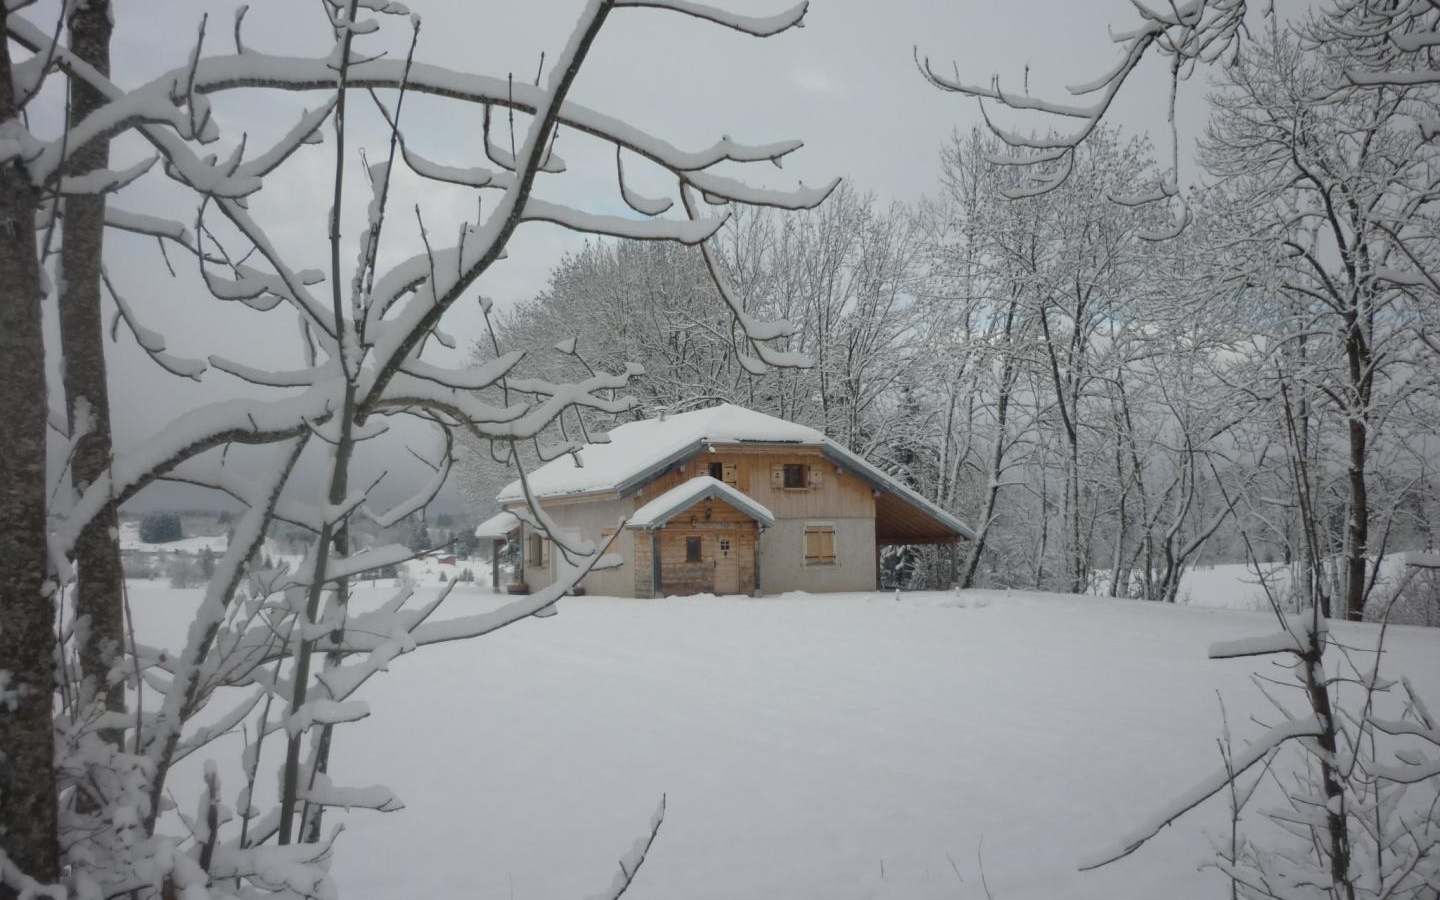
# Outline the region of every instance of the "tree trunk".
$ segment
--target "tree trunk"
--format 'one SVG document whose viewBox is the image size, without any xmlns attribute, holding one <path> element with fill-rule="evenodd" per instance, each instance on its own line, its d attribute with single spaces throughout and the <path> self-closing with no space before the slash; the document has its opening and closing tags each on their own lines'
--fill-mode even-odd
<svg viewBox="0 0 1440 900">
<path fill-rule="evenodd" d="M 1009 405 L 1011 392 L 1013 362 L 1008 355 L 1003 366 L 997 405 L 996 436 L 990 459 L 984 511 L 959 585 L 966 589 L 972 588 L 981 557 L 985 549 L 988 533 L 996 512 L 1005 452 Z"/>
<path fill-rule="evenodd" d="M 1114 453 L 1114 460 L 1116 483 L 1119 493 L 1117 501 L 1116 520 L 1116 531 L 1111 560 L 1109 584 L 1107 593 L 1110 597 L 1129 596 L 1128 574 L 1122 573 L 1124 551 L 1128 533 L 1128 495 L 1131 481 L 1125 477 L 1123 445 L 1123 419 L 1117 414 Z M 1126 581 L 1121 581 L 1123 574 Z"/>
<path fill-rule="evenodd" d="M 1347 525 L 1346 596 L 1346 617 L 1357 621 L 1363 618 L 1366 599 L 1366 582 L 1368 551 L 1368 523 L 1369 515 L 1367 485 L 1364 471 L 1367 439 L 1365 422 L 1352 418 L 1349 429 L 1350 458 L 1348 476 L 1350 491 L 1349 517 Z"/>
<path fill-rule="evenodd" d="M 1315 753 L 1321 772 L 1321 785 L 1325 794 L 1325 823 L 1326 849 L 1332 881 L 1331 896 L 1354 900 L 1355 890 L 1349 871 L 1351 856 L 1351 841 L 1348 834 L 1348 815 L 1345 807 L 1344 776 L 1335 762 L 1340 746 L 1323 658 L 1323 639 L 1318 635 L 1318 627 L 1312 630 L 1306 652 L 1301 655 L 1302 679 L 1310 705 L 1321 726 L 1321 732 L 1315 739 L 1318 749 Z"/>
<path fill-rule="evenodd" d="M 1069 456 L 1066 477 L 1067 532 L 1069 579 L 1069 592 L 1077 594 L 1083 593 L 1086 587 L 1086 557 L 1082 535 L 1080 505 L 1080 470 L 1078 444 L 1072 440 L 1069 449 Z"/>
<path fill-rule="evenodd" d="M 60 327 L 68 423 L 73 434 L 88 415 L 88 426 L 72 452 L 71 475 L 75 488 L 82 490 L 105 474 L 113 453 L 104 346 L 104 328 L 101 301 L 101 276 L 105 202 L 104 194 L 73 196 L 65 201 L 61 254 Z M 79 697 L 83 705 L 102 695 L 107 709 L 124 710 L 123 685 L 107 685 L 108 676 L 123 648 L 122 568 L 118 545 L 116 508 L 111 503 L 92 519 L 76 540 L 74 555 L 78 563 L 75 604 L 81 681 Z M 113 27 L 109 0 L 92 0 L 77 7 L 69 19 L 71 50 L 103 75 L 109 75 L 110 38 Z M 69 170 L 76 176 L 108 167 L 110 142 L 102 137 L 75 149 Z M 105 102 L 103 95 L 80 79 L 70 79 L 71 122 L 81 121 Z M 124 739 L 118 730 L 106 734 L 117 745 Z"/>
<path fill-rule="evenodd" d="M 1350 507 L 1346 533 L 1345 611 L 1347 619 L 1362 620 L 1367 597 L 1366 580 L 1368 555 L 1369 519 L 1368 489 L 1365 471 L 1368 453 L 1368 434 L 1372 388 L 1370 353 L 1356 321 L 1352 318 L 1348 323 L 1346 345 L 1348 367 L 1356 408 L 1349 411 L 1348 432 L 1349 458 L 1347 477 L 1350 490 Z"/>
<path fill-rule="evenodd" d="M 966 562 L 963 576 L 958 583 L 965 589 L 972 588 L 981 557 L 985 549 L 987 537 L 994 517 L 999 485 L 992 471 L 992 479 L 987 490 L 985 507 Z"/>
<path fill-rule="evenodd" d="M 20 160 L 0 165 L 0 358 L 6 366 L 6 377 L 0 379 L 0 408 L 6 412 L 0 451 L 0 694 L 8 704 L 0 721 L 0 849 L 20 871 L 44 883 L 58 880 L 57 802 L 54 763 L 53 712 L 55 651 L 53 583 L 47 579 L 46 523 L 46 452 L 47 405 L 42 324 L 42 293 L 34 227 L 39 196 Z M 0 122 L 15 122 L 16 116 L 6 14 L 0 12 Z M 18 896 L 13 889 L 0 885 L 0 899 Z"/>
</svg>

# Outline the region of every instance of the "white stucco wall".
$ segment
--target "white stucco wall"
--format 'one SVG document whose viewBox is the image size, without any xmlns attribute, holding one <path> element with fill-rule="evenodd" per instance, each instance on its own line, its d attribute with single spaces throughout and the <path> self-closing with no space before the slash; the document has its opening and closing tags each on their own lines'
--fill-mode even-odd
<svg viewBox="0 0 1440 900">
<path fill-rule="evenodd" d="M 808 519 L 781 520 L 761 534 L 760 582 L 762 594 L 770 595 L 799 590 L 821 592 L 874 590 L 875 584 L 875 527 L 873 518 Z M 827 524 L 835 527 L 835 565 L 804 565 L 804 530 L 807 524 Z"/>
<path fill-rule="evenodd" d="M 579 534 L 583 539 L 599 541 L 602 530 L 614 528 L 621 518 L 634 510 L 633 498 L 590 502 L 542 505 L 545 511 L 561 529 Z M 611 546 L 611 552 L 619 552 L 628 562 L 618 569 L 591 572 L 581 583 L 590 595 L 630 596 L 634 593 L 632 564 L 634 532 L 622 530 Z M 551 545 L 549 565 L 543 567 L 534 565 L 529 560 L 529 539 L 532 529 L 523 526 L 522 550 L 526 554 L 525 581 L 533 591 L 553 584 L 558 551 Z"/>
</svg>

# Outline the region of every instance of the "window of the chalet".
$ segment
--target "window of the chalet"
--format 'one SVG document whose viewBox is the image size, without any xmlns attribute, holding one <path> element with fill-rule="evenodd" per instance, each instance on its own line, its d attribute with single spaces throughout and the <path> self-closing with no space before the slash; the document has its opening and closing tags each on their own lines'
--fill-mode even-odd
<svg viewBox="0 0 1440 900">
<path fill-rule="evenodd" d="M 686 563 L 693 563 L 702 561 L 702 538 L 699 536 L 686 536 Z"/>
<path fill-rule="evenodd" d="M 783 487 L 787 489 L 802 489 L 808 487 L 807 466 L 803 464 L 783 464 Z"/>
<path fill-rule="evenodd" d="M 807 524 L 805 528 L 805 565 L 834 565 L 836 561 L 836 542 L 834 525 L 826 524 Z"/>
<path fill-rule="evenodd" d="M 531 533 L 529 537 L 529 556 L 528 561 L 530 565 L 539 566 L 546 566 L 549 561 L 549 540 L 541 533 Z"/>
</svg>

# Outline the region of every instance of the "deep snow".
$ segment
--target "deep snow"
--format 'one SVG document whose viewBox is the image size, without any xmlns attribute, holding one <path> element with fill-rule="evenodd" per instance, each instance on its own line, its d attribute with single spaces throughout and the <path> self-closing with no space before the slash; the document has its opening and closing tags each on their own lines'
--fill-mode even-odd
<svg viewBox="0 0 1440 900">
<path fill-rule="evenodd" d="M 853 595 L 647 600 L 568 598 L 555 618 L 527 621 L 472 643 L 434 646 L 399 660 L 362 692 L 373 717 L 338 731 L 332 771 L 344 785 L 387 784 L 408 806 L 399 813 L 346 815 L 334 872 L 348 897 L 581 898 L 605 886 L 664 791 L 669 811 L 648 861 L 628 896 L 635 898 L 982 898 L 980 863 L 995 898 L 1216 897 L 1224 888 L 1216 872 L 1196 868 L 1208 858 L 1208 837 L 1226 823 L 1223 804 L 1212 802 L 1127 860 L 1097 872 L 1078 874 L 1075 863 L 1139 822 L 1218 764 L 1219 691 L 1237 738 L 1260 731 L 1246 716 L 1265 710 L 1247 677 L 1267 660 L 1207 660 L 1209 643 L 1274 631 L 1269 614 L 1057 595 L 977 591 L 961 594 Z M 1393 628 L 1388 637 L 1390 674 L 1408 673 L 1420 691 L 1440 702 L 1440 630 Z M 178 639 L 197 593 L 131 581 L 138 622 L 153 641 Z M 458 585 L 447 615 L 471 614 L 497 604 L 484 585 Z M 1336 632 L 1350 643 L 1374 643 L 1374 626 L 1337 624 Z"/>
</svg>

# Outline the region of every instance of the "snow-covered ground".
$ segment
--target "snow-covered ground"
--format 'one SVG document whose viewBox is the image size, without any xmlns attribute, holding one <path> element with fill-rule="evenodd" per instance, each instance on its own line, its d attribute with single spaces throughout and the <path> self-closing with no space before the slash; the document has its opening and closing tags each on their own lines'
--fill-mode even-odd
<svg viewBox="0 0 1440 900">
<path fill-rule="evenodd" d="M 582 898 L 603 887 L 664 792 L 669 815 L 629 898 L 960 898 L 985 897 L 980 868 L 995 898 L 1214 898 L 1224 893 L 1218 874 L 1199 868 L 1226 820 L 1222 803 L 1206 805 L 1131 858 L 1098 872 L 1077 873 L 1075 862 L 1134 826 L 1218 763 L 1219 692 L 1238 740 L 1259 730 L 1247 717 L 1266 711 L 1248 676 L 1267 660 L 1207 661 L 1209 643 L 1274 630 L 1266 613 L 1019 592 L 968 592 L 963 594 L 853 595 L 641 600 L 570 598 L 553 619 L 529 620 L 475 642 L 435 646 L 399 660 L 364 692 L 374 715 L 338 732 L 332 771 L 348 784 L 386 783 L 409 805 L 402 812 L 345 815 L 334 872 L 348 897 Z M 1386 665 L 1440 703 L 1440 629 L 1391 628 Z M 178 640 L 197 593 L 132 581 L 136 615 L 151 640 Z M 482 583 L 457 586 L 447 614 L 468 614 L 501 603 L 487 589 Z M 1354 644 L 1374 643 L 1374 626 L 1337 624 L 1337 634 Z M 381 590 L 365 588 L 358 602 L 374 602 Z"/>
</svg>

